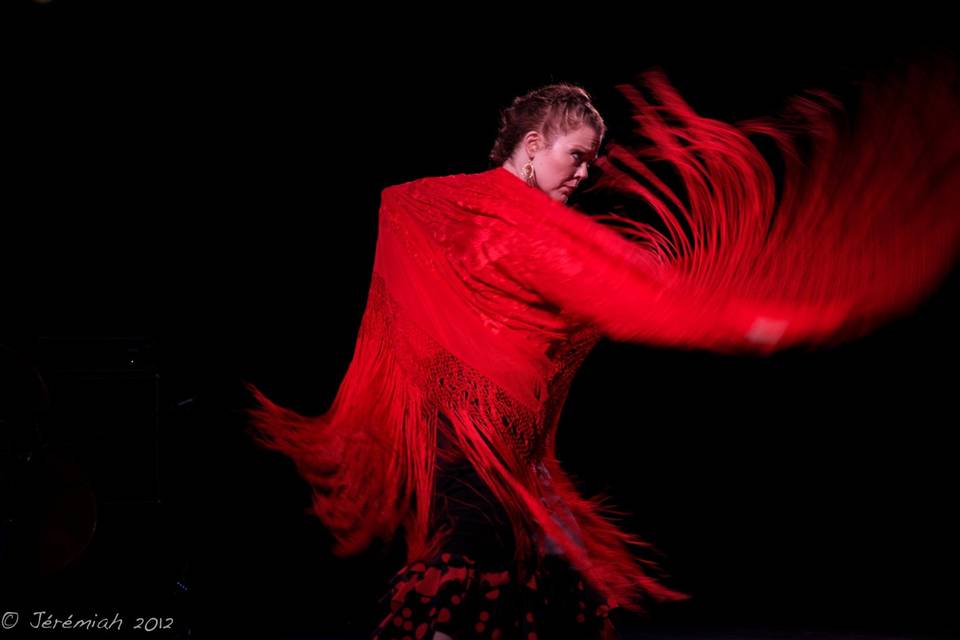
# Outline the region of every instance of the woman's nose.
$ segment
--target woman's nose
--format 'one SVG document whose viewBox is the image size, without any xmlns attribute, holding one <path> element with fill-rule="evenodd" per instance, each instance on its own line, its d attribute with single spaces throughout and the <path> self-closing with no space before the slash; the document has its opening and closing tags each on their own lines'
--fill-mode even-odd
<svg viewBox="0 0 960 640">
<path fill-rule="evenodd" d="M 581 180 L 586 179 L 588 172 L 588 166 L 586 162 L 582 162 L 575 173 L 575 177 L 577 177 Z"/>
</svg>

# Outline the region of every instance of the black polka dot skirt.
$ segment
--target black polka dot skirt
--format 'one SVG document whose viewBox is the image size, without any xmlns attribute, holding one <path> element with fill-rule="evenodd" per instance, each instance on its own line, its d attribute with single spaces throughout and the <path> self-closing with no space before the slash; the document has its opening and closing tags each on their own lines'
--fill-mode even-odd
<svg viewBox="0 0 960 640">
<path fill-rule="evenodd" d="M 538 640 L 594 638 L 614 639 L 619 638 L 608 616 L 610 608 L 606 599 L 588 585 L 562 555 L 546 555 L 538 569 L 521 582 L 513 566 L 513 536 L 507 517 L 468 461 L 453 454 L 440 427 L 434 523 L 450 526 L 453 532 L 441 554 L 405 565 L 391 580 L 381 602 L 388 612 L 371 636 L 371 640 L 432 640 L 435 632 L 441 632 L 457 640 L 471 638 Z"/>
<path fill-rule="evenodd" d="M 389 593 L 390 611 L 372 635 L 374 639 L 432 639 L 434 632 L 439 631 L 457 640 L 475 638 L 536 640 L 541 639 L 618 638 L 609 619 L 607 602 L 587 588 L 576 572 L 559 556 L 547 556 L 540 569 L 524 583 L 515 580 L 510 570 L 492 570 L 463 555 L 444 553 L 437 557 L 405 567 L 393 579 Z"/>
</svg>

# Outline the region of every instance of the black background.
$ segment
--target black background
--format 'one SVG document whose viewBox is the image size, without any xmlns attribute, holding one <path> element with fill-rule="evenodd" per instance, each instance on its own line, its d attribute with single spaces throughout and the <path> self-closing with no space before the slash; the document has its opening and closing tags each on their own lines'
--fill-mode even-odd
<svg viewBox="0 0 960 640">
<path fill-rule="evenodd" d="M 728 121 L 776 113 L 790 95 L 815 86 L 848 98 L 862 75 L 936 50 L 953 54 L 945 16 L 911 5 L 911 15 L 858 14 L 841 19 L 830 7 L 791 5 L 775 18 L 744 9 L 631 11 L 591 5 L 531 11 L 477 6 L 424 13 L 364 7 L 347 16 L 338 8 L 137 5 L 27 4 L 6 25 L 6 127 L 12 138 L 4 230 L 4 342 L 37 361 L 48 337 L 142 336 L 159 377 L 160 501 L 104 507 L 93 552 L 53 577 L 6 581 L 10 599 L 33 609 L 77 607 L 178 617 L 179 629 L 203 635 L 242 628 L 265 635 L 341 633 L 361 638 L 382 615 L 376 601 L 402 561 L 398 548 L 376 548 L 352 560 L 330 557 L 326 534 L 305 511 L 309 495 L 286 460 L 254 448 L 243 433 L 244 380 L 255 382 L 278 401 L 310 414 L 326 409 L 350 360 L 372 268 L 379 193 L 384 186 L 422 176 L 484 170 L 500 110 L 516 94 L 554 80 L 580 83 L 592 92 L 615 133 L 619 105 L 613 85 L 658 66 L 699 113 Z M 912 634 L 956 631 L 957 530 L 949 509 L 957 479 L 949 425 L 954 423 L 958 278 L 954 276 L 919 310 L 850 345 L 809 353 L 788 352 L 768 359 L 734 358 L 602 342 L 581 369 L 561 421 L 560 458 L 588 493 L 604 491 L 632 515 L 623 525 L 658 545 L 669 584 L 695 597 L 655 611 L 646 623 L 628 614 L 616 619 L 623 629 L 673 627 L 859 630 Z"/>
</svg>

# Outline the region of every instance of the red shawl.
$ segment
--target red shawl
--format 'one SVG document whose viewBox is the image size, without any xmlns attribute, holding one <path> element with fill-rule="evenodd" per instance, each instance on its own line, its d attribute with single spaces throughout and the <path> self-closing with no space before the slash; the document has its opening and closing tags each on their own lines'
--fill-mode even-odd
<svg viewBox="0 0 960 640">
<path fill-rule="evenodd" d="M 254 389 L 260 405 L 252 414 L 262 442 L 291 456 L 314 491 L 314 510 L 337 539 L 336 554 L 348 555 L 403 530 L 410 562 L 436 553 L 443 540 L 428 537 L 438 412 L 450 417 L 460 446 L 506 509 L 515 528 L 521 563 L 550 545 L 561 550 L 595 587 L 621 606 L 636 610 L 644 595 L 660 600 L 684 597 L 653 580 L 633 548 L 645 543 L 614 525 L 600 500 L 582 497 L 555 458 L 556 427 L 572 378 L 599 338 L 754 354 L 851 338 L 912 307 L 933 289 L 954 262 L 960 237 L 960 126 L 955 74 L 916 67 L 879 84 L 867 84 L 854 128 L 845 127 L 839 107 L 825 94 L 795 99 L 784 121 L 752 121 L 736 127 L 696 115 L 657 73 L 645 77 L 646 99 L 634 87 L 623 90 L 634 103 L 638 132 L 650 143 L 642 148 L 614 147 L 599 164 L 601 185 L 642 198 L 661 219 L 657 227 L 612 216 L 592 217 L 559 204 L 499 167 L 485 173 L 418 180 L 383 190 L 373 279 L 353 358 L 328 413 L 308 418 L 276 405 Z M 782 188 L 777 194 L 773 171 L 747 135 L 772 135 L 786 162 Z M 673 193 L 649 166 L 669 167 L 682 181 L 684 193 Z"/>
</svg>

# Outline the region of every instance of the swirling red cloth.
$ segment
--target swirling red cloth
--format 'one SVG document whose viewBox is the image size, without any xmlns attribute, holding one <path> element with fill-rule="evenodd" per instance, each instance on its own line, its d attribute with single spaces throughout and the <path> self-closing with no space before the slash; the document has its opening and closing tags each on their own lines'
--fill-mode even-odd
<svg viewBox="0 0 960 640">
<path fill-rule="evenodd" d="M 555 432 L 573 375 L 599 338 L 756 354 L 849 340 L 912 308 L 933 291 L 955 263 L 960 239 L 960 102 L 953 64 L 911 65 L 866 84 L 853 121 L 830 95 L 813 92 L 795 99 L 783 117 L 731 125 L 697 115 L 658 72 L 646 75 L 640 87 L 624 87 L 643 145 L 613 145 L 599 163 L 598 185 L 646 202 L 658 225 L 612 215 L 590 216 L 552 200 L 501 168 L 477 174 L 421 179 L 384 190 L 372 282 L 352 360 L 328 412 L 311 418 L 276 405 L 258 392 L 252 418 L 261 442 L 290 456 L 313 489 L 315 511 L 337 539 L 336 554 L 347 555 L 403 531 L 410 563 L 437 556 L 444 540 L 429 529 L 439 411 L 449 417 L 459 446 L 505 509 L 516 532 L 518 572 L 546 546 L 561 550 L 582 575 L 616 606 L 639 610 L 645 599 L 668 600 L 684 597 L 652 577 L 653 564 L 638 553 L 645 543 L 612 522 L 617 513 L 602 497 L 582 497 L 555 457 Z M 758 135 L 772 138 L 783 155 L 782 187 L 754 141 Z M 678 177 L 681 190 L 660 177 L 665 168 Z"/>
</svg>

